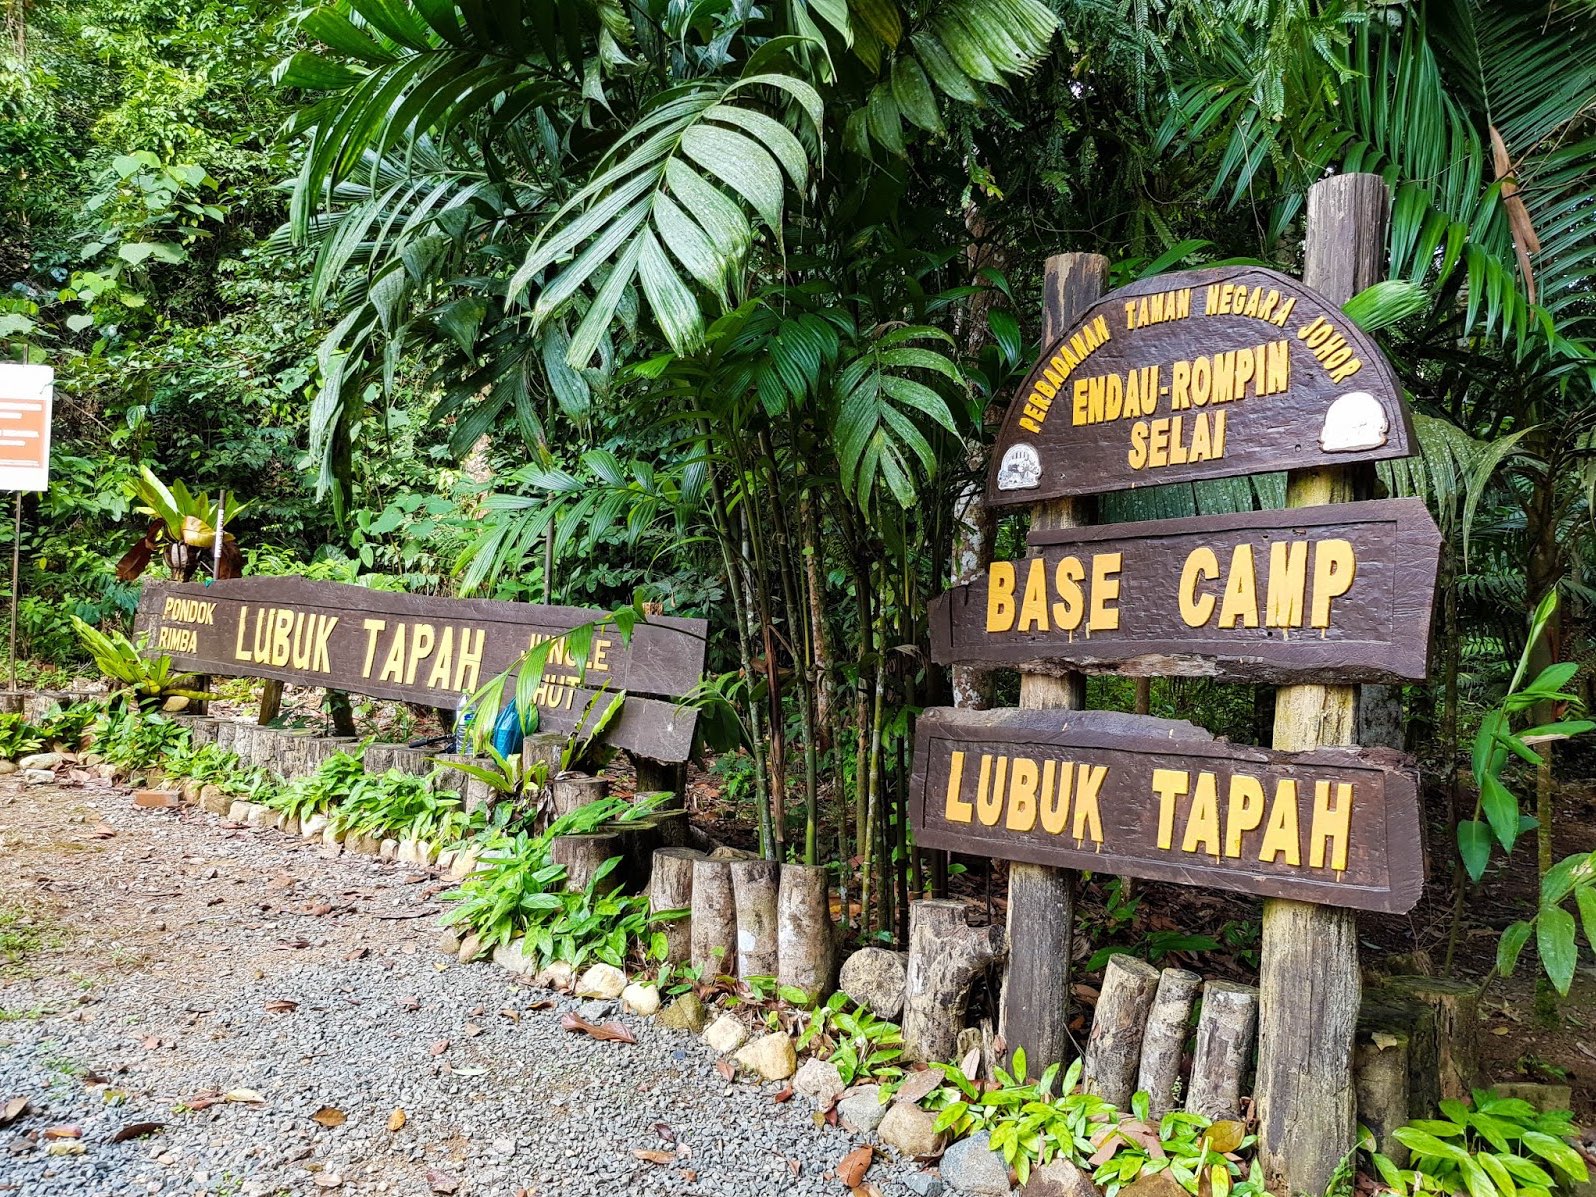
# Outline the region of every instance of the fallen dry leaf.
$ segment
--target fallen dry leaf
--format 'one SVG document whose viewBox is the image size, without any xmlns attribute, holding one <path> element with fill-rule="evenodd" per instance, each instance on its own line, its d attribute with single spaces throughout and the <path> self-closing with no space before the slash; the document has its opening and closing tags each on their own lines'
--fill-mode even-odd
<svg viewBox="0 0 1596 1197">
<path fill-rule="evenodd" d="M 613 1020 L 600 1025 L 589 1023 L 572 1012 L 562 1016 L 560 1026 L 567 1031 L 577 1033 L 584 1033 L 599 1041 L 611 1041 L 629 1044 L 636 1044 L 635 1036 L 621 1024 Z"/>
<path fill-rule="evenodd" d="M 450 1046 L 450 1042 L 447 1038 L 434 1041 L 429 1047 L 429 1055 L 436 1057 L 440 1056 L 446 1052 Z"/>
<path fill-rule="evenodd" d="M 395 1108 L 390 1114 L 387 1121 L 387 1129 L 391 1132 L 396 1132 L 403 1129 L 407 1121 L 406 1112 L 401 1108 Z"/>
<path fill-rule="evenodd" d="M 463 1068 L 446 1065 L 450 1072 L 457 1076 L 470 1077 L 481 1076 L 486 1074 L 488 1069 L 481 1067 L 467 1067 Z"/>
<path fill-rule="evenodd" d="M 787 1157 L 786 1162 L 790 1174 L 796 1178 L 802 1175 L 802 1164 L 797 1158 Z"/>
<path fill-rule="evenodd" d="M 698 1172 L 694 1169 L 681 1169 L 680 1175 L 684 1182 L 693 1183 L 698 1179 Z"/>
<path fill-rule="evenodd" d="M 654 1124 L 653 1129 L 663 1141 L 674 1144 L 677 1140 L 677 1134 L 668 1124 L 662 1121 Z"/>
<path fill-rule="evenodd" d="M 730 1061 L 722 1059 L 717 1061 L 715 1066 L 717 1071 L 726 1081 L 730 1082 L 735 1079 L 735 1067 Z"/>
<path fill-rule="evenodd" d="M 420 1010 L 420 1004 L 419 999 L 413 996 L 406 996 L 396 999 L 396 1005 L 402 1010 L 408 1012 L 414 1012 Z"/>
<path fill-rule="evenodd" d="M 426 1177 L 432 1192 L 439 1194 L 453 1194 L 458 1190 L 460 1183 L 458 1179 L 449 1174 L 434 1168 L 427 1168 Z"/>
<path fill-rule="evenodd" d="M 857 1188 L 863 1181 L 864 1176 L 873 1161 L 873 1148 L 865 1143 L 846 1154 L 839 1163 L 837 1171 L 838 1178 L 844 1186 L 852 1190 Z"/>
<path fill-rule="evenodd" d="M 89 834 L 92 838 L 99 839 L 107 839 L 115 837 L 117 833 L 115 829 L 107 824 L 102 823 L 90 830 Z"/>
<path fill-rule="evenodd" d="M 289 999 L 275 999 L 264 1004 L 265 1011 L 269 1013 L 291 1013 L 298 1009 L 299 1002 Z"/>
<path fill-rule="evenodd" d="M 110 1142 L 119 1143 L 153 1134 L 163 1129 L 165 1124 L 159 1122 L 148 1121 L 131 1123 L 114 1132 Z"/>
<path fill-rule="evenodd" d="M 940 1086 L 943 1081 L 943 1074 L 933 1068 L 907 1075 L 895 1095 L 895 1100 L 916 1104 Z"/>
<path fill-rule="evenodd" d="M 554 1001 L 549 999 L 540 999 L 529 1003 L 527 1010 L 534 1011 L 548 1009 L 555 1005 Z"/>
<path fill-rule="evenodd" d="M 223 1100 L 232 1103 L 257 1104 L 265 1102 L 265 1098 L 257 1092 L 251 1089 L 236 1089 L 223 1093 Z"/>
<path fill-rule="evenodd" d="M 83 1134 L 82 1128 L 74 1124 L 64 1124 L 44 1129 L 43 1135 L 46 1140 L 57 1140 L 80 1139 Z"/>
<path fill-rule="evenodd" d="M 963 1057 L 960 1064 L 960 1071 L 967 1080 L 974 1081 L 977 1077 L 980 1071 L 982 1056 L 982 1049 L 977 1046 L 970 1049 Z"/>
<path fill-rule="evenodd" d="M 790 1083 L 772 1096 L 772 1101 L 777 1104 L 781 1104 L 787 1102 L 793 1097 L 794 1091 Z"/>
<path fill-rule="evenodd" d="M 322 1172 L 313 1175 L 313 1181 L 318 1187 L 331 1190 L 340 1187 L 343 1182 L 341 1176 L 335 1173 Z"/>
<path fill-rule="evenodd" d="M 333 1128 L 343 1125 L 347 1120 L 346 1115 L 338 1108 L 324 1105 L 311 1115 L 311 1119 L 319 1125 L 328 1128 Z"/>
<path fill-rule="evenodd" d="M 650 1149 L 640 1149 L 634 1148 L 631 1153 L 637 1158 L 646 1162 L 662 1165 L 676 1163 L 678 1156 L 673 1152 Z"/>
<path fill-rule="evenodd" d="M 363 947 L 357 947 L 346 953 L 344 957 L 345 961 L 355 961 L 365 958 L 369 953 L 369 948 Z"/>
<path fill-rule="evenodd" d="M 464 1027 L 463 1032 L 466 1037 L 473 1038 L 483 1033 L 483 1028 L 475 1023 L 467 1022 Z"/>
<path fill-rule="evenodd" d="M 334 908 L 330 903 L 323 902 L 312 905 L 308 908 L 306 913 L 312 916 L 320 917 L 331 913 Z"/>
<path fill-rule="evenodd" d="M 1205 1129 L 1201 1137 L 1211 1149 L 1222 1154 L 1236 1151 L 1240 1146 L 1245 1135 L 1245 1126 L 1238 1120 L 1218 1120 Z"/>
<path fill-rule="evenodd" d="M 27 1111 L 30 1105 L 30 1098 L 18 1096 L 8 1099 L 0 1109 L 0 1126 L 8 1124 Z"/>
<path fill-rule="evenodd" d="M 520 1012 L 509 1007 L 500 1010 L 499 1014 L 513 1022 L 518 1023 L 521 1017 Z"/>
</svg>

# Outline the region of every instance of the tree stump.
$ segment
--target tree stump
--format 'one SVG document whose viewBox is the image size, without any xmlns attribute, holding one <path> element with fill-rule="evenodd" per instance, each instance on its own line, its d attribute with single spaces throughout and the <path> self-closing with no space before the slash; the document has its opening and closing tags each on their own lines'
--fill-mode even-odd
<svg viewBox="0 0 1596 1197">
<path fill-rule="evenodd" d="M 1159 970 L 1147 962 L 1125 954 L 1117 954 L 1108 962 L 1086 1049 L 1083 1086 L 1123 1110 L 1129 1108 L 1137 1076 L 1143 1037 L 1159 983 Z"/>
<path fill-rule="evenodd" d="M 1428 1117 L 1436 1113 L 1441 1099 L 1438 1038 L 1435 1012 L 1433 1008 L 1407 994 L 1388 988 L 1378 988 L 1364 994 L 1359 1016 L 1359 1032 L 1387 1031 L 1402 1034 L 1407 1039 L 1408 1100 L 1411 1117 Z"/>
<path fill-rule="evenodd" d="M 627 755 L 633 765 L 636 781 L 637 794 L 665 791 L 673 795 L 673 800 L 665 805 L 678 808 L 684 800 L 685 792 L 686 768 L 685 762 L 660 762 L 628 751 Z"/>
<path fill-rule="evenodd" d="M 972 928 L 966 924 L 964 904 L 956 899 L 919 900 L 910 904 L 910 936 L 903 1026 L 905 1059 L 927 1062 L 949 1060 L 956 1049 L 959 1030 L 963 1027 L 971 984 L 1006 956 L 1006 938 L 1002 927 Z"/>
<path fill-rule="evenodd" d="M 703 854 L 693 849 L 680 847 L 665 847 L 654 850 L 649 887 L 650 911 L 656 914 L 667 911 L 691 910 L 692 899 L 694 862 L 703 858 Z M 691 922 L 689 917 L 665 921 L 657 925 L 667 939 L 665 962 L 674 965 L 691 959 Z"/>
<path fill-rule="evenodd" d="M 607 796 L 610 784 L 607 778 L 595 777 L 582 773 L 568 773 L 551 780 L 549 787 L 551 796 L 553 818 L 559 818 Z"/>
<path fill-rule="evenodd" d="M 367 773 L 380 775 L 393 766 L 396 752 L 399 746 L 385 743 L 372 743 L 366 747 L 362 756 L 362 766 Z"/>
<path fill-rule="evenodd" d="M 688 814 L 685 810 L 658 809 L 646 819 L 657 828 L 660 846 L 667 847 L 691 847 L 691 835 Z"/>
<path fill-rule="evenodd" d="M 557 836 L 550 843 L 550 862 L 566 866 L 566 889 L 570 892 L 580 892 L 586 889 L 604 863 L 612 858 L 622 855 L 620 838 L 612 834 L 598 832 L 589 834 Z M 599 885 L 599 892 L 609 892 L 620 886 L 620 879 L 613 870 Z"/>
<path fill-rule="evenodd" d="M 779 970 L 777 911 L 781 866 L 773 861 L 754 859 L 733 861 L 730 868 L 734 892 L 737 928 L 737 970 L 740 977 L 775 977 Z"/>
<path fill-rule="evenodd" d="M 1142 1044 L 1140 1060 L 1135 1090 L 1148 1092 L 1150 1099 L 1150 1120 L 1156 1123 L 1169 1110 L 1177 1108 L 1174 1096 L 1176 1086 L 1180 1079 L 1183 1050 L 1192 1008 L 1203 981 L 1199 974 L 1169 967 L 1161 972 Z"/>
<path fill-rule="evenodd" d="M 802 991 L 817 1001 L 830 993 L 836 967 L 834 934 L 829 903 L 828 872 L 823 866 L 788 864 L 781 867 L 777 899 L 777 975 L 779 983 Z"/>
<path fill-rule="evenodd" d="M 232 720 L 218 718 L 216 726 L 214 741 L 219 747 L 236 753 L 236 731 L 240 725 Z"/>
<path fill-rule="evenodd" d="M 1466 983 L 1431 977 L 1408 976 L 1390 978 L 1386 986 L 1391 992 L 1419 1003 L 1433 1012 L 1436 1036 L 1437 1091 L 1440 1099 L 1464 1100 L 1469 1097 L 1479 1073 L 1478 989 Z"/>
<path fill-rule="evenodd" d="M 561 770 L 561 761 L 566 744 L 565 736 L 552 733 L 537 733 L 525 737 L 522 752 L 523 765 L 532 779 L 528 789 L 546 788 Z"/>
<path fill-rule="evenodd" d="M 1358 1121 L 1374 1135 L 1378 1150 L 1400 1167 L 1408 1166 L 1408 1149 L 1394 1137 L 1395 1130 L 1405 1125 L 1413 1115 L 1410 1109 L 1408 1035 L 1399 1029 L 1367 1026 L 1360 1027 L 1354 1050 L 1354 1076 Z"/>
<path fill-rule="evenodd" d="M 0 713 L 23 715 L 25 711 L 25 694 L 21 691 L 6 691 L 0 693 Z"/>
<path fill-rule="evenodd" d="M 1256 988 L 1220 981 L 1208 981 L 1203 985 L 1202 1000 L 1190 1076 L 1186 1089 L 1185 1110 L 1216 1120 L 1240 1118 L 1243 1083 L 1256 1032 L 1259 993 Z"/>
<path fill-rule="evenodd" d="M 718 975 L 735 973 L 737 925 L 730 861 L 705 858 L 693 860 L 692 883 L 690 955 L 692 965 L 699 970 L 701 979 L 708 980 Z"/>
</svg>

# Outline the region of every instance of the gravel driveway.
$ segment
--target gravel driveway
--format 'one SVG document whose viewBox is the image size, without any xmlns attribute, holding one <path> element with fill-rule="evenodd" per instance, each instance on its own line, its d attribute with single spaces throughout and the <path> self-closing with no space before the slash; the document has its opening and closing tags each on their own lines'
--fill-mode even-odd
<svg viewBox="0 0 1596 1197">
<path fill-rule="evenodd" d="M 31 786 L 0 777 L 0 943 L 24 954 L 9 966 L 0 951 L 0 1117 L 8 1098 L 27 1097 L 31 1107 L 0 1130 L 0 1193 L 31 1197 L 97 1197 L 102 1194 L 316 1194 L 605 1195 L 630 1193 L 743 1197 L 846 1194 L 833 1170 L 856 1140 L 817 1121 L 805 1100 L 772 1101 L 774 1087 L 725 1082 L 698 1041 L 625 1015 L 640 1043 L 597 1042 L 561 1031 L 557 1018 L 576 1003 L 518 983 L 490 964 L 459 965 L 435 951 L 438 882 L 412 868 L 353 856 L 335 858 L 276 832 L 246 832 L 195 810 L 137 810 L 128 794 L 105 785 Z M 879 1158 L 868 1178 L 890 1197 L 930 1179 Z M 149 1136 L 113 1140 L 140 1122 L 160 1124 Z M 49 1129 L 75 1126 L 82 1137 L 47 1139 Z M 43 942 L 29 944 L 27 928 L 43 928 Z"/>
</svg>

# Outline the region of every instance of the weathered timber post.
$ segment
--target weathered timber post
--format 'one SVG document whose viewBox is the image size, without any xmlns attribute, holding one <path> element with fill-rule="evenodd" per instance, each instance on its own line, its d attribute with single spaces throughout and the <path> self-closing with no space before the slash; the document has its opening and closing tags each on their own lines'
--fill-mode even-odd
<svg viewBox="0 0 1596 1197">
<path fill-rule="evenodd" d="M 754 859 L 733 861 L 730 866 L 734 897 L 737 932 L 737 975 L 745 978 L 753 976 L 774 977 L 778 971 L 777 907 L 781 865 L 772 861 Z"/>
<path fill-rule="evenodd" d="M 1255 988 L 1222 981 L 1208 981 L 1203 985 L 1202 1000 L 1190 1074 L 1186 1090 L 1186 1110 L 1215 1120 L 1238 1119 L 1241 1115 L 1242 1087 L 1248 1059 L 1254 1042 L 1258 1005 L 1258 992 Z"/>
<path fill-rule="evenodd" d="M 690 949 L 691 964 L 700 970 L 700 979 L 707 982 L 719 975 L 735 975 L 737 929 L 732 875 L 729 860 L 702 858 L 693 861 L 692 870 Z"/>
<path fill-rule="evenodd" d="M 651 913 L 691 909 L 693 865 L 704 853 L 686 847 L 663 847 L 654 851 L 649 891 Z M 690 917 L 668 921 L 660 925 L 667 942 L 665 961 L 674 965 L 688 961 L 691 949 L 691 926 Z"/>
<path fill-rule="evenodd" d="M 952 1060 L 968 1002 L 970 986 L 978 976 L 1003 958 L 1001 932 L 994 926 L 973 929 L 966 924 L 963 902 L 951 900 L 917 900 L 910 907 L 910 941 L 902 1027 L 905 1059 L 929 1062 Z"/>
<path fill-rule="evenodd" d="M 1116 954 L 1108 962 L 1086 1049 L 1083 1088 L 1100 1096 L 1121 1110 L 1129 1107 L 1136 1085 L 1144 1035 L 1160 980 L 1157 967 L 1128 954 Z"/>
<path fill-rule="evenodd" d="M 785 864 L 780 869 L 777 902 L 778 979 L 781 984 L 802 990 L 817 1001 L 829 994 L 836 976 L 835 937 L 830 911 L 828 872 L 824 866 Z"/>
<path fill-rule="evenodd" d="M 1182 1056 L 1187 1027 L 1194 1001 L 1202 985 L 1202 979 L 1198 974 L 1178 968 L 1166 968 L 1161 973 L 1143 1038 L 1135 1090 L 1148 1092 L 1150 1099 L 1150 1118 L 1155 1124 L 1169 1110 L 1177 1108 L 1173 1093 L 1180 1078 Z"/>
<path fill-rule="evenodd" d="M 1008 961 L 1001 993 L 1001 1034 L 1011 1059 L 1016 1048 L 1024 1048 L 1029 1071 L 1038 1075 L 1050 1064 L 1066 1062 L 1074 1053 L 1068 1029 L 1075 872 L 1065 869 L 1015 862 L 1010 865 L 1007 921 Z M 1108 274 L 1108 259 L 1097 254 L 1069 253 L 1049 257 L 1045 269 L 1042 342 L 1044 347 L 1064 333 L 1105 291 Z M 1084 675 L 1070 672 L 1060 677 L 1022 673 L 1019 706 L 1023 709 L 1081 709 L 1086 701 Z M 1087 500 L 1065 497 L 1031 507 L 1032 529 L 1071 527 L 1086 523 Z"/>
<path fill-rule="evenodd" d="M 278 717 L 281 711 L 283 692 L 283 682 L 275 679 L 266 679 L 262 683 L 259 712 L 257 723 L 264 726 L 269 724 Z"/>
<path fill-rule="evenodd" d="M 1361 996 L 1355 921 L 1351 910 L 1272 898 L 1264 904 L 1260 983 L 1259 1065 L 1256 1091 L 1259 1113 L 1259 1155 L 1268 1187 L 1277 1194 L 1323 1193 L 1338 1165 L 1355 1144 L 1355 1095 L 1351 1062 Z M 1303 282 L 1339 304 L 1382 277 L 1390 199 L 1384 180 L 1372 174 L 1348 174 L 1321 180 L 1308 194 Z M 1278 688 L 1275 709 L 1274 747 L 1292 751 L 1354 743 L 1357 729 L 1357 688 L 1350 685 L 1291 685 Z M 1354 500 L 1358 470 L 1335 466 L 1294 471 L 1288 476 L 1288 507 L 1305 507 Z"/>
</svg>

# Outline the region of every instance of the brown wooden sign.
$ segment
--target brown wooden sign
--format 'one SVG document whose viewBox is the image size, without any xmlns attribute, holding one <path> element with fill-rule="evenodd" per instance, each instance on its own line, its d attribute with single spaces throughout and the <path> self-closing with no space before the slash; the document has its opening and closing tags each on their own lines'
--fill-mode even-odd
<svg viewBox="0 0 1596 1197">
<path fill-rule="evenodd" d="M 992 455 L 986 502 L 993 506 L 1028 504 L 1054 498 L 1286 469 L 1407 457 L 1413 435 L 1397 378 L 1375 344 L 1330 302 L 1290 277 L 1259 267 L 1227 267 L 1156 276 L 1110 292 L 1043 354 L 1010 405 Z"/>
<path fill-rule="evenodd" d="M 1194 675 L 1263 682 L 1421 680 L 1425 677 L 1433 593 L 1441 537 L 1422 501 L 1405 499 L 1032 532 L 1036 557 L 992 563 L 980 579 L 954 588 L 930 603 L 931 656 L 939 664 L 1010 665 L 1031 672 L 1116 672 L 1144 676 Z"/>
<path fill-rule="evenodd" d="M 1411 910 L 1423 889 L 1425 862 L 1416 775 L 1401 755 L 1387 750 L 1323 749 L 1293 754 L 1233 745 L 1183 721 L 1097 711 L 963 711 L 934 707 L 918 719 L 910 811 L 918 845 L 999 858 L 1394 913 Z"/>
<path fill-rule="evenodd" d="M 259 677 L 447 708 L 515 663 L 533 645 L 605 618 L 605 612 L 580 608 L 403 594 L 291 577 L 255 577 L 205 584 L 146 583 L 139 604 L 139 630 L 151 633 L 146 651 L 170 656 L 179 668 L 207 674 Z M 535 696 L 541 730 L 569 733 L 604 710 L 616 691 L 628 696 L 602 737 L 608 743 L 660 761 L 685 761 L 691 749 L 697 713 L 668 700 L 690 693 L 703 674 L 707 621 L 654 616 L 634 627 L 629 642 L 613 630 L 600 629 L 593 637 L 585 665 L 560 646 L 551 651 Z"/>
</svg>

